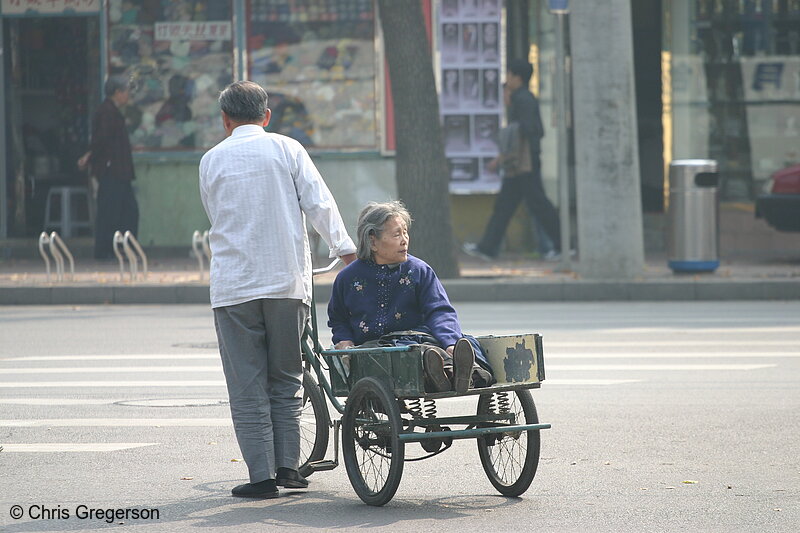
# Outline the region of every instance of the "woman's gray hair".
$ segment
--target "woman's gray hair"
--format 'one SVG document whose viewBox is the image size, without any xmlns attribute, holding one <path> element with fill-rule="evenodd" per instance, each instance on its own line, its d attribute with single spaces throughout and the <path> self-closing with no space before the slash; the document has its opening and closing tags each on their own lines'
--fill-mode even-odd
<svg viewBox="0 0 800 533">
<path fill-rule="evenodd" d="M 220 108 L 228 117 L 237 122 L 244 123 L 253 123 L 263 121 L 266 116 L 268 99 L 267 92 L 259 85 L 250 81 L 238 81 L 229 85 L 220 93 L 219 100 Z"/>
<path fill-rule="evenodd" d="M 393 217 L 398 217 L 405 223 L 407 227 L 410 227 L 412 220 L 408 211 L 402 203 L 398 201 L 392 201 L 383 203 L 371 202 L 364 207 L 359 216 L 357 226 L 357 235 L 358 239 L 357 252 L 357 257 L 362 260 L 371 260 L 373 255 L 371 245 L 370 234 L 379 239 L 384 229 L 383 227 L 387 220 Z"/>
</svg>

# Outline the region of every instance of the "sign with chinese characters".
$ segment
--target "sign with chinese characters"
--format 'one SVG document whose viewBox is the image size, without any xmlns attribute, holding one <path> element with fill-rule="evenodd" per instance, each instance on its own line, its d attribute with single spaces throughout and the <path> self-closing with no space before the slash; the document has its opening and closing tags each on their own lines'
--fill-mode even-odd
<svg viewBox="0 0 800 533">
<path fill-rule="evenodd" d="M 101 5 L 101 0 L 2 0 L 2 15 L 41 14 L 84 13 L 94 13 L 99 12 Z"/>
<path fill-rule="evenodd" d="M 501 78 L 501 14 L 502 2 L 498 0 L 443 0 L 438 3 L 439 8 L 437 25 L 440 63 L 440 105 L 446 154 L 450 171 L 450 190 L 454 193 L 473 193 L 496 192 L 500 185 L 500 179 L 489 163 L 498 155 L 497 136 L 503 113 Z"/>
<path fill-rule="evenodd" d="M 155 23 L 154 34 L 154 39 L 158 41 L 228 41 L 232 39 L 231 21 L 208 21 L 206 22 L 159 22 Z"/>
</svg>

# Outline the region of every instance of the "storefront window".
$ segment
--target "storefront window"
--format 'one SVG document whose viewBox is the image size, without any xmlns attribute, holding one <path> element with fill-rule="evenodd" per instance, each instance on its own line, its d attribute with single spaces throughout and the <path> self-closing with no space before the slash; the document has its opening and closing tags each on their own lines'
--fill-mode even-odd
<svg viewBox="0 0 800 533">
<path fill-rule="evenodd" d="M 269 129 L 293 137 L 306 146 L 323 149 L 346 148 L 376 149 L 378 145 L 375 40 L 375 14 L 372 0 L 250 0 L 247 4 L 247 22 L 248 78 L 264 86 L 269 94 L 273 117 Z"/>
<path fill-rule="evenodd" d="M 800 127 L 800 0 L 697 0 L 690 2 L 672 2 L 666 5 L 668 25 L 670 76 L 668 103 L 672 106 L 672 159 L 707 157 L 719 160 L 723 197 L 730 200 L 750 199 L 760 192 L 760 183 L 775 171 L 800 161 L 797 139 Z"/>
<path fill-rule="evenodd" d="M 224 135 L 216 102 L 220 90 L 233 80 L 233 33 L 231 1 L 212 1 L 178 0 L 169 2 L 148 0 L 110 0 L 108 6 L 109 31 L 108 40 L 108 73 L 129 73 L 134 84 L 130 104 L 125 108 L 134 150 L 189 150 L 204 149 L 215 145 Z"/>
</svg>

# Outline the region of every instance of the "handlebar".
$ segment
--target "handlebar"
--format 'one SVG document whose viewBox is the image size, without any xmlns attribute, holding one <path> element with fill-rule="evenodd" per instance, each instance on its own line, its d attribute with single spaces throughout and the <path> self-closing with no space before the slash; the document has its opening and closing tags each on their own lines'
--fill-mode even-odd
<svg viewBox="0 0 800 533">
<path fill-rule="evenodd" d="M 340 257 L 336 257 L 328 266 L 312 270 L 312 275 L 323 274 L 329 272 L 335 268 L 341 261 Z"/>
</svg>

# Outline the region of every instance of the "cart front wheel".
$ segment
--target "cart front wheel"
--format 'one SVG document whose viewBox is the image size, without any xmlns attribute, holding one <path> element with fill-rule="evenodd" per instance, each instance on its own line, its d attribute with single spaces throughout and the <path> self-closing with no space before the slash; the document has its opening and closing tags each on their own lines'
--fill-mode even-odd
<svg viewBox="0 0 800 533">
<path fill-rule="evenodd" d="M 329 438 L 329 418 L 326 401 L 316 381 L 309 371 L 305 370 L 303 374 L 303 390 L 302 407 L 300 423 L 300 442 L 299 473 L 305 477 L 309 476 L 315 472 L 308 464 L 323 459 L 327 450 Z"/>
<path fill-rule="evenodd" d="M 532 430 L 492 434 L 477 439 L 477 446 L 483 468 L 489 480 L 500 493 L 507 496 L 519 496 L 527 490 L 534 479 L 538 465 L 540 450 L 540 430 Z M 483 394 L 479 397 L 477 415 L 514 415 L 510 420 L 493 423 L 482 423 L 480 427 L 489 427 L 501 424 L 510 424 L 517 425 L 538 423 L 538 417 L 534 402 L 529 391 L 524 389 L 515 391 Z"/>
<path fill-rule="evenodd" d="M 387 390 L 386 386 L 376 379 L 367 377 L 359 380 L 351 390 L 346 403 L 342 424 L 342 447 L 347 474 L 356 493 L 368 505 L 381 506 L 391 500 L 399 486 L 402 474 L 404 458 L 404 445 L 399 439 L 398 433 L 403 428 L 396 399 Z"/>
</svg>

